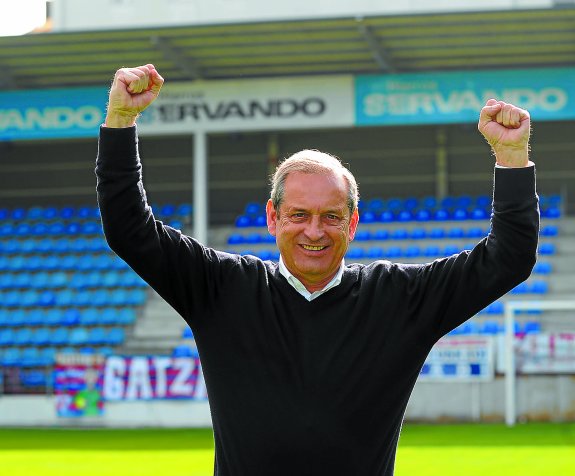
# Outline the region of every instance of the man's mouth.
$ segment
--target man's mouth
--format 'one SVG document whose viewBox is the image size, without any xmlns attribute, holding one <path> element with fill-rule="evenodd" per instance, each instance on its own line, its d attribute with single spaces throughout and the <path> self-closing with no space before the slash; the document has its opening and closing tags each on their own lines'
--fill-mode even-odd
<svg viewBox="0 0 575 476">
<path fill-rule="evenodd" d="M 311 251 L 320 251 L 328 247 L 326 246 L 315 246 L 302 244 L 301 246 L 306 250 Z"/>
</svg>

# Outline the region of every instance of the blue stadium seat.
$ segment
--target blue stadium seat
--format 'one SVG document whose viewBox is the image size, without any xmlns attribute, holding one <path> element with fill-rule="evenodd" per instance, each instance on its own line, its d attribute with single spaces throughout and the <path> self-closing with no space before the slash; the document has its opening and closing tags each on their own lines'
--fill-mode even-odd
<svg viewBox="0 0 575 476">
<path fill-rule="evenodd" d="M 385 255 L 384 256 L 384 251 L 382 247 L 369 247 L 366 253 L 366 257 L 372 259 L 382 259 Z"/>
<path fill-rule="evenodd" d="M 172 353 L 172 357 L 190 357 L 194 356 L 194 353 L 192 349 L 189 345 L 185 344 L 180 344 L 173 349 Z"/>
<path fill-rule="evenodd" d="M 377 220 L 376 214 L 372 211 L 368 210 L 368 211 L 363 212 L 360 218 L 360 222 L 363 223 L 368 224 L 376 222 Z"/>
<path fill-rule="evenodd" d="M 452 227 L 447 230 L 447 237 L 450 238 L 457 239 L 462 238 L 465 236 L 465 232 L 463 228 L 459 227 Z"/>
<path fill-rule="evenodd" d="M 273 251 L 264 249 L 265 250 L 259 250 L 256 256 L 260 258 L 260 259 L 264 261 L 268 261 L 272 259 L 272 252 Z"/>
<path fill-rule="evenodd" d="M 372 240 L 375 241 L 384 241 L 389 239 L 389 232 L 385 229 L 377 229 L 379 230 L 375 230 L 372 234 Z"/>
<path fill-rule="evenodd" d="M 358 230 L 355 235 L 355 240 L 358 241 L 369 241 L 371 238 L 371 234 L 369 230 Z"/>
<path fill-rule="evenodd" d="M 431 245 L 424 248 L 423 252 L 423 256 L 433 258 L 433 257 L 437 257 L 441 255 L 441 252 L 439 247 L 434 245 Z"/>
<path fill-rule="evenodd" d="M 71 330 L 68 340 L 68 345 L 75 346 L 79 346 L 84 345 L 88 343 L 89 334 L 87 328 L 81 327 L 76 327 Z"/>
<path fill-rule="evenodd" d="M 15 332 L 13 329 L 9 328 L 0 328 L 0 347 L 5 347 L 14 345 Z"/>
<path fill-rule="evenodd" d="M 527 282 L 522 282 L 513 288 L 510 292 L 512 294 L 524 294 L 529 292 L 529 290 Z"/>
<path fill-rule="evenodd" d="M 29 345 L 32 341 L 32 332 L 30 328 L 25 327 L 17 330 L 14 335 L 14 345 L 19 346 L 24 346 Z"/>
<path fill-rule="evenodd" d="M 100 313 L 98 309 L 93 307 L 89 307 L 80 311 L 80 315 L 79 324 L 85 327 L 95 326 L 100 324 Z"/>
<path fill-rule="evenodd" d="M 390 223 L 395 221 L 396 219 L 396 214 L 391 210 L 385 210 L 380 214 L 376 217 L 376 221 L 378 220 L 383 223 Z"/>
<path fill-rule="evenodd" d="M 114 327 L 109 330 L 107 337 L 107 344 L 110 345 L 114 346 L 123 344 L 125 337 L 125 332 L 123 328 L 119 327 Z"/>
<path fill-rule="evenodd" d="M 107 343 L 107 339 L 106 330 L 100 327 L 96 327 L 88 330 L 87 344 L 91 345 L 101 345 Z"/>
<path fill-rule="evenodd" d="M 459 221 L 463 221 L 467 220 L 469 216 L 467 210 L 463 208 L 456 208 L 451 215 L 453 220 Z"/>
<path fill-rule="evenodd" d="M 120 312 L 113 307 L 106 307 L 101 310 L 100 315 L 100 322 L 102 325 L 109 326 L 115 325 L 120 323 Z"/>
<path fill-rule="evenodd" d="M 422 253 L 420 247 L 412 245 L 413 246 L 408 246 L 404 251 L 403 256 L 409 258 L 413 258 L 420 257 Z"/>
<path fill-rule="evenodd" d="M 556 249 L 554 244 L 552 243 L 541 243 L 539 246 L 539 251 L 538 249 L 539 254 L 544 255 L 553 255 L 556 253 Z"/>
<path fill-rule="evenodd" d="M 235 245 L 244 243 L 244 238 L 242 234 L 238 233 L 233 233 L 228 236 L 227 243 L 230 245 Z"/>
<path fill-rule="evenodd" d="M 128 292 L 128 304 L 134 306 L 140 306 L 146 303 L 146 293 L 144 290 L 140 289 L 133 289 L 129 291 Z"/>
<path fill-rule="evenodd" d="M 431 209 L 421 209 L 417 211 L 416 210 L 414 217 L 416 221 L 423 222 L 427 222 L 431 220 L 432 218 L 432 214 L 430 210 Z"/>
<path fill-rule="evenodd" d="M 401 228 L 397 228 L 399 229 L 392 230 L 389 235 L 389 238 L 393 240 L 405 240 L 409 238 L 409 234 L 408 230 Z"/>
<path fill-rule="evenodd" d="M 69 327 L 75 326 L 80 323 L 80 310 L 73 308 L 69 308 L 64 310 L 61 325 Z"/>
<path fill-rule="evenodd" d="M 384 257 L 390 259 L 395 259 L 401 257 L 403 253 L 401 248 L 396 246 L 393 246 L 384 251 Z"/>
<path fill-rule="evenodd" d="M 355 247 L 351 247 L 353 248 L 349 248 L 345 258 L 347 258 L 351 260 L 357 259 L 361 259 L 365 257 L 365 253 L 363 249 L 364 248 Z"/>
<path fill-rule="evenodd" d="M 408 222 L 414 220 L 415 216 L 414 215 L 411 211 L 407 210 L 402 210 L 397 213 L 397 221 L 402 222 Z"/>
<path fill-rule="evenodd" d="M 16 366 L 19 364 L 21 356 L 21 352 L 19 348 L 14 347 L 10 347 L 3 352 L 2 358 L 0 362 L 0 365 L 4 367 L 11 367 Z"/>
<path fill-rule="evenodd" d="M 45 314 L 44 309 L 34 308 L 25 313 L 25 320 L 24 325 L 31 327 L 37 327 L 45 325 Z"/>
<path fill-rule="evenodd" d="M 33 345 L 40 346 L 49 345 L 51 336 L 51 331 L 47 328 L 40 328 L 32 331 L 31 344 Z"/>
<path fill-rule="evenodd" d="M 117 324 L 126 326 L 131 325 L 135 322 L 136 318 L 136 313 L 135 309 L 126 307 L 119 310 L 117 316 L 116 320 Z"/>
<path fill-rule="evenodd" d="M 547 275 L 551 273 L 552 271 L 552 267 L 551 263 L 538 261 L 535 265 L 533 271 L 534 273 L 539 274 Z"/>
<path fill-rule="evenodd" d="M 435 197 L 431 196 L 427 196 L 423 198 L 422 202 L 422 206 L 426 209 L 430 210 L 436 208 L 437 206 L 437 200 Z"/>
<path fill-rule="evenodd" d="M 66 328 L 60 327 L 55 329 L 51 332 L 49 344 L 53 346 L 59 346 L 68 345 L 69 337 L 69 330 Z"/>
<path fill-rule="evenodd" d="M 432 239 L 441 239 L 445 238 L 446 234 L 444 229 L 442 228 L 434 227 L 429 231 L 427 236 Z"/>
<path fill-rule="evenodd" d="M 194 337 L 193 333 L 190 327 L 189 326 L 185 326 L 182 332 L 182 338 L 185 339 L 193 339 Z"/>
<path fill-rule="evenodd" d="M 503 327 L 496 321 L 485 321 L 481 330 L 481 333 L 484 334 L 495 335 L 499 333 L 503 332 Z"/>
<path fill-rule="evenodd" d="M 523 332 L 526 334 L 537 334 L 541 333 L 542 329 L 541 323 L 537 321 L 526 321 L 523 326 Z"/>
<path fill-rule="evenodd" d="M 424 239 L 427 237 L 427 232 L 425 228 L 412 228 L 409 238 L 417 240 Z"/>
<path fill-rule="evenodd" d="M 235 226 L 238 228 L 244 228 L 252 226 L 252 224 L 249 216 L 245 215 L 242 215 L 238 216 L 235 222 Z"/>
<path fill-rule="evenodd" d="M 541 216 L 548 219 L 557 219 L 561 217 L 561 211 L 559 207 L 557 207 L 551 206 L 543 210 L 541 210 Z"/>
<path fill-rule="evenodd" d="M 530 291 L 531 293 L 540 294 L 547 294 L 548 292 L 548 283 L 545 281 L 533 281 L 531 284 Z"/>
<path fill-rule="evenodd" d="M 22 349 L 22 350 L 19 364 L 24 367 L 35 367 L 41 365 L 41 358 L 40 353 L 38 348 L 34 347 L 29 347 Z"/>
<path fill-rule="evenodd" d="M 45 315 L 45 324 L 49 326 L 58 326 L 62 325 L 64 317 L 64 310 L 59 308 L 52 308 L 46 310 Z"/>
<path fill-rule="evenodd" d="M 553 237 L 558 236 L 559 232 L 559 230 L 558 226 L 552 225 L 545 225 L 540 231 L 541 236 L 549 237 Z"/>
</svg>

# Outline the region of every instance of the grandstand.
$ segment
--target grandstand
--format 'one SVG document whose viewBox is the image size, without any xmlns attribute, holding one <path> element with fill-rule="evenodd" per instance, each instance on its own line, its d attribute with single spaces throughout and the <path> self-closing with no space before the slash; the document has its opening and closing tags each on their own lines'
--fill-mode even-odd
<svg viewBox="0 0 575 476">
<path fill-rule="evenodd" d="M 534 7 L 526 2 L 503 2 L 495 11 L 483 6 L 474 11 L 455 1 L 450 10 L 373 11 L 358 17 L 345 9 L 345 2 L 334 2 L 334 14 L 313 14 L 303 7 L 301 16 L 289 17 L 264 10 L 250 20 L 222 18 L 220 11 L 199 21 L 131 24 L 116 11 L 114 30 L 102 28 L 95 12 L 92 26 L 55 25 L 53 33 L 0 39 L 0 62 L 6 70 L 0 104 L 0 405 L 12 396 L 53 394 L 56 355 L 197 357 L 193 335 L 182 319 L 109 249 L 103 237 L 96 204 L 93 168 L 97 129 L 103 118 L 108 82 L 118 66 L 153 62 L 167 79 L 164 102 L 142 119 L 140 144 L 145 184 L 157 218 L 222 250 L 278 260 L 276 242 L 266 231 L 264 210 L 270 174 L 280 158 L 307 147 L 338 154 L 357 177 L 361 191 L 360 226 L 345 261 L 365 263 L 377 259 L 417 263 L 467 250 L 489 232 L 491 171 L 490 151 L 475 129 L 477 108 L 452 112 L 466 98 L 497 92 L 525 101 L 535 119 L 531 158 L 537 165 L 542 217 L 538 263 L 529 279 L 450 334 L 452 338 L 480 337 L 496 343 L 503 338 L 504 309 L 509 300 L 550 301 L 570 299 L 575 289 L 575 174 L 572 167 L 574 104 L 575 8 L 550 4 Z M 421 383 L 416 389 L 407 416 L 418 420 L 459 419 L 502 419 L 502 370 L 496 366 L 488 382 Z M 573 411 L 563 395 L 572 389 L 561 371 L 518 376 L 523 390 L 546 397 L 523 403 L 519 410 L 523 418 L 573 419 Z M 517 337 L 573 333 L 573 314 L 534 308 L 516 316 Z M 380 101 L 398 89 L 417 114 L 389 110 L 396 103 Z M 430 89 L 443 100 L 429 115 L 430 102 L 416 102 Z M 189 425 L 210 423 L 206 406 L 201 414 Z M 135 424 L 112 413 L 109 425 Z M 295 104 L 292 118 L 279 117 L 287 103 Z M 134 52 L 134 44 L 145 44 L 150 51 Z M 173 415 L 159 425 L 180 424 Z M 65 425 L 67 421 L 45 418 L 40 421 Z M 477 403 L 470 411 L 465 402 L 470 399 Z M 437 405 L 424 404 L 432 395 Z M 70 20 L 61 11 L 55 18 Z"/>
</svg>

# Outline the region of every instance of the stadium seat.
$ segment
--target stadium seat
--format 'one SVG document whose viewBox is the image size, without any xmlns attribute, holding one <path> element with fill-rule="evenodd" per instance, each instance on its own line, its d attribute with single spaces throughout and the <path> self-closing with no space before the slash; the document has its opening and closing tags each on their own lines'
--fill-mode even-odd
<svg viewBox="0 0 575 476">
<path fill-rule="evenodd" d="M 426 229 L 424 228 L 415 228 L 413 229 L 412 229 L 410 234 L 410 238 L 416 240 L 425 239 L 427 235 Z"/>
<path fill-rule="evenodd" d="M 542 228 L 540 232 L 541 236 L 549 237 L 553 237 L 558 236 L 559 232 L 559 230 L 558 226 L 552 225 L 547 225 Z"/>
<path fill-rule="evenodd" d="M 49 345 L 51 337 L 51 331 L 47 328 L 40 328 L 32 331 L 31 344 L 33 345 L 40 346 Z"/>
<path fill-rule="evenodd" d="M 345 257 L 352 260 L 357 259 L 361 259 L 365 257 L 365 253 L 363 248 L 355 247 L 351 248 L 349 248 Z"/>
<path fill-rule="evenodd" d="M 556 251 L 555 246 L 554 244 L 550 243 L 541 243 L 539 246 L 539 254 L 544 255 L 554 255 Z"/>
<path fill-rule="evenodd" d="M 67 345 L 69 340 L 69 330 L 65 328 L 61 327 L 54 329 L 51 333 L 49 343 L 52 346 L 60 346 Z"/>
<path fill-rule="evenodd" d="M 357 241 L 368 241 L 371 239 L 371 235 L 370 231 L 366 230 L 359 230 L 356 232 L 355 239 Z"/>
<path fill-rule="evenodd" d="M 5 350 L 0 361 L 0 365 L 4 367 L 11 367 L 16 366 L 19 364 L 21 357 L 21 353 L 20 348 L 12 347 Z"/>
<path fill-rule="evenodd" d="M 545 281 L 533 281 L 529 290 L 531 293 L 540 294 L 547 294 L 548 292 L 548 283 Z"/>
<path fill-rule="evenodd" d="M 115 346 L 123 344 L 125 337 L 125 333 L 123 328 L 117 327 L 113 327 L 115 328 L 110 329 L 107 336 L 107 340 L 106 344 L 113 346 Z"/>
<path fill-rule="evenodd" d="M 552 267 L 551 263 L 538 261 L 534 267 L 533 272 L 537 274 L 541 274 L 546 275 L 550 274 L 552 271 Z"/>
<path fill-rule="evenodd" d="M 541 323 L 537 321 L 527 321 L 526 323 L 525 321 L 523 328 L 523 332 L 526 334 L 537 334 L 541 333 Z"/>
<path fill-rule="evenodd" d="M 389 239 L 389 233 L 387 230 L 383 229 L 377 229 L 379 230 L 375 230 L 372 234 L 372 240 L 377 241 L 384 241 Z"/>
<path fill-rule="evenodd" d="M 189 326 L 185 326 L 182 332 L 182 338 L 185 339 L 193 339 L 194 337 L 193 333 L 190 327 Z"/>
<path fill-rule="evenodd" d="M 89 335 L 88 330 L 83 327 L 76 327 L 70 331 L 70 333 L 67 344 L 71 346 L 79 346 L 84 345 L 88 343 Z"/>
</svg>

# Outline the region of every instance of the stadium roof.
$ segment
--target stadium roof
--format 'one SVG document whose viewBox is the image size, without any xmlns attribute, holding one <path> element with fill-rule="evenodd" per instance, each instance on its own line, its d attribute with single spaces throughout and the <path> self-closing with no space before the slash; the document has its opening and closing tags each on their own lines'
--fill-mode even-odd
<svg viewBox="0 0 575 476">
<path fill-rule="evenodd" d="M 0 90 L 100 85 L 107 83 L 119 67 L 153 63 L 169 81 L 180 81 L 304 75 L 389 73 L 510 68 L 575 66 L 575 7 L 540 10 L 509 10 L 489 12 L 409 15 L 229 24 L 87 32 L 47 33 L 0 38 Z"/>
</svg>

